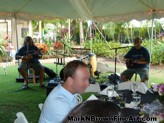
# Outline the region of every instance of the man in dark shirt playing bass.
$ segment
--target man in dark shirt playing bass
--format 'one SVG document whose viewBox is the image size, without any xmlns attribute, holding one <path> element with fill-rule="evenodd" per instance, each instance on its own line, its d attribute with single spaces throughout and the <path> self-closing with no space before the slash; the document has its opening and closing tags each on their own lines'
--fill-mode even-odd
<svg viewBox="0 0 164 123">
<path fill-rule="evenodd" d="M 134 47 L 132 47 L 124 57 L 126 62 L 127 67 L 128 69 L 122 72 L 121 75 L 122 81 L 126 81 L 131 80 L 132 77 L 134 73 L 140 74 L 139 75 L 141 79 L 141 82 L 144 82 L 148 80 L 149 76 L 149 70 L 150 56 L 148 51 L 145 47 L 141 46 L 142 42 L 142 39 L 140 37 L 136 37 L 138 38 L 135 38 L 134 43 Z"/>
</svg>

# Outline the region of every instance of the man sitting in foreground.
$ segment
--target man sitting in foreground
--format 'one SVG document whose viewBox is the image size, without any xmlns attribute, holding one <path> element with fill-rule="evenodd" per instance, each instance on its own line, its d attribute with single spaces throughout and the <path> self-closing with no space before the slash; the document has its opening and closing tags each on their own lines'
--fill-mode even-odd
<svg viewBox="0 0 164 123">
<path fill-rule="evenodd" d="M 76 60 L 69 62 L 64 68 L 64 72 L 63 70 L 64 76 L 64 81 L 63 85 L 59 85 L 53 89 L 49 95 L 44 103 L 44 104 L 39 121 L 39 123 L 61 123 L 62 121 L 65 117 L 70 111 L 72 109 L 78 104 L 76 96 L 77 93 L 81 93 L 85 92 L 85 90 L 89 85 L 89 81 L 90 75 L 86 64 L 81 61 Z"/>
</svg>

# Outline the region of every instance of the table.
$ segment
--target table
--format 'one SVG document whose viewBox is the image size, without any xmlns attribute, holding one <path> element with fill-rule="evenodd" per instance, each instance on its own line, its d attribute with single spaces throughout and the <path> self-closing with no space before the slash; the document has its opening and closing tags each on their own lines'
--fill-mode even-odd
<svg viewBox="0 0 164 123">
<path fill-rule="evenodd" d="M 157 99 L 158 95 L 157 93 L 152 93 L 148 91 L 147 92 L 146 94 L 142 94 L 138 92 L 137 93 L 141 95 L 141 104 L 140 102 L 141 106 L 143 104 L 150 103 Z M 139 114 L 140 110 L 137 110 L 129 108 L 124 108 L 123 107 L 122 112 L 123 117 L 125 117 L 134 116 L 132 117 L 140 116 Z M 117 91 L 117 93 L 121 93 L 123 96 L 123 98 L 126 98 L 126 103 L 130 103 L 132 99 L 132 92 L 128 90 L 124 90 L 120 91 Z M 138 121 L 126 121 L 123 123 L 142 123 L 144 122 Z M 108 97 L 107 96 L 101 95 L 97 95 L 97 97 L 101 99 L 104 98 L 104 99 Z M 114 102 L 118 104 L 118 101 L 115 97 L 113 98 Z"/>
</svg>

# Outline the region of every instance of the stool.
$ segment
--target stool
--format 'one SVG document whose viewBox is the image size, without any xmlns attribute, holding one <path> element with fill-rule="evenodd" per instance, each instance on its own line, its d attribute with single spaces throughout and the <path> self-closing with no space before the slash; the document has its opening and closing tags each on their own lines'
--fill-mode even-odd
<svg viewBox="0 0 164 123">
<path fill-rule="evenodd" d="M 34 69 L 33 68 L 29 68 L 28 71 L 28 78 L 29 82 L 31 80 L 34 82 L 32 83 L 37 83 L 37 80 L 39 80 L 39 75 L 36 75 L 36 73 Z M 24 78 L 21 76 L 20 76 L 16 78 L 16 82 L 24 82 Z"/>
<path fill-rule="evenodd" d="M 135 78 L 135 82 L 137 79 L 137 73 L 134 73 Z"/>
<path fill-rule="evenodd" d="M 137 81 L 137 73 L 134 73 L 135 81 Z M 148 79 L 144 82 L 147 87 L 148 87 Z"/>
</svg>

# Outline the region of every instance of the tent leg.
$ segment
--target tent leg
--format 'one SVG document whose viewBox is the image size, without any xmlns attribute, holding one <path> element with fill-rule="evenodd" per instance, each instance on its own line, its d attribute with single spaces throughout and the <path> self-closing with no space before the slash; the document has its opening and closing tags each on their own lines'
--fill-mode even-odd
<svg viewBox="0 0 164 123">
<path fill-rule="evenodd" d="M 15 15 L 13 22 L 14 20 L 14 29 L 15 33 L 16 45 L 17 46 L 16 49 L 18 50 L 19 49 L 18 36 L 18 32 L 17 23 L 17 19 Z M 18 60 L 18 65 L 19 67 L 20 60 Z M 20 78 L 20 74 L 19 72 L 19 76 Z"/>
<path fill-rule="evenodd" d="M 154 19 L 156 15 L 155 11 L 153 11 L 152 16 L 152 26 L 151 33 L 150 46 L 149 47 L 150 49 L 149 54 L 150 52 L 150 57 L 149 70 L 149 77 L 150 75 L 151 63 L 152 49 L 153 36 L 154 26 Z M 149 79 L 147 82 L 147 85 L 151 84 L 150 83 Z"/>
</svg>

